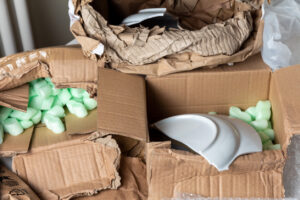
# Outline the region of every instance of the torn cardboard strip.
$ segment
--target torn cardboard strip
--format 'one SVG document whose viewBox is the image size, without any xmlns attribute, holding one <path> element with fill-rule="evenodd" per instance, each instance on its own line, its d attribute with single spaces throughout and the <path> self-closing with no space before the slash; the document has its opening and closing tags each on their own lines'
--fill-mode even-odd
<svg viewBox="0 0 300 200">
<path fill-rule="evenodd" d="M 0 105 L 14 109 L 22 111 L 26 111 L 29 99 L 29 86 L 30 85 L 26 84 L 19 87 L 8 90 L 1 92 L 0 101 Z"/>
<path fill-rule="evenodd" d="M 16 173 L 19 176 L 33 188 L 42 199 L 69 199 L 76 197 L 95 194 L 102 190 L 109 189 L 117 189 L 120 185 L 120 177 L 117 171 L 120 163 L 120 151 L 115 140 L 109 136 L 104 138 L 98 138 L 93 141 L 89 141 L 80 139 L 76 139 L 67 141 L 43 148 L 34 151 L 24 155 L 19 155 L 13 158 L 13 169 Z"/>
<path fill-rule="evenodd" d="M 167 1 L 166 5 L 162 2 L 136 3 L 129 0 L 124 5 L 114 1 L 111 9 L 121 10 L 120 14 L 126 16 L 136 9 L 155 7 L 167 7 L 169 11 L 179 15 L 191 18 L 194 14 L 197 18 L 205 19 L 208 25 L 199 30 L 194 31 L 157 28 L 149 29 L 141 27 L 137 28 L 109 25 L 107 21 L 87 1 L 73 1 L 76 8 L 76 14 L 80 16 L 80 20 L 75 21 L 71 28 L 74 35 L 83 48 L 84 54 L 92 59 L 97 59 L 93 52 L 101 42 L 105 45 L 105 54 L 112 67 L 123 72 L 128 73 L 163 75 L 180 71 L 184 71 L 205 66 L 214 66 L 230 62 L 239 62 L 244 60 L 249 56 L 259 51 L 262 43 L 262 37 L 263 23 L 260 18 L 262 1 L 258 1 L 252 5 L 238 1 L 216 1 L 205 4 L 206 1 L 176 1 L 177 2 Z M 207 10 L 209 13 L 199 17 L 195 10 L 200 10 L 204 7 L 209 7 Z M 210 24 L 213 20 L 218 21 L 217 19 L 222 19 L 227 21 L 214 24 Z M 82 16 L 77 12 L 81 11 Z M 124 7 L 128 3 L 129 7 Z M 184 8 L 179 9 L 180 5 Z M 130 11 L 126 10 L 131 7 Z"/>
<path fill-rule="evenodd" d="M 96 195 L 88 197 L 82 197 L 75 200 L 96 200 L 101 199 L 118 200 L 122 199 L 123 200 L 146 200 L 148 195 L 148 190 L 146 176 L 146 168 L 145 163 L 142 162 L 140 158 L 122 156 L 120 166 L 121 186 L 116 190 L 109 190 L 101 191 Z"/>
<path fill-rule="evenodd" d="M 27 185 L 15 174 L 7 169 L 7 168 L 0 164 L 0 199 L 3 200 L 39 200 L 40 198 L 35 194 L 31 188 Z"/>
</svg>

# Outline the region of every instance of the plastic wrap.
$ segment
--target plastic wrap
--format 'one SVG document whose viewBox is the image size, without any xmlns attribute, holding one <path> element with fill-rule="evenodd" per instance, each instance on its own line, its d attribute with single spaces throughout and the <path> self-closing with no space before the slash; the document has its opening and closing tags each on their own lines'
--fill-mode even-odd
<svg viewBox="0 0 300 200">
<path fill-rule="evenodd" d="M 264 12 L 263 17 L 264 21 L 263 44 L 262 55 L 264 62 L 268 64 L 273 70 L 292 65 L 300 64 L 300 46 L 298 42 L 300 41 L 300 0 L 272 0 L 270 4 L 266 0 L 263 6 Z"/>
</svg>

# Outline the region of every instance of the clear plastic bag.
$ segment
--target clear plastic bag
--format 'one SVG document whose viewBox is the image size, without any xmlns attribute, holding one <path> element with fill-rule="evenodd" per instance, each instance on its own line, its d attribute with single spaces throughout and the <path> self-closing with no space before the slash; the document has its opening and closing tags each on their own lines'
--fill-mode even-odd
<svg viewBox="0 0 300 200">
<path fill-rule="evenodd" d="M 270 4 L 266 0 L 263 6 L 264 12 L 263 16 L 264 20 L 263 47 L 262 51 L 262 55 L 264 62 L 268 64 L 273 70 L 292 65 L 300 64 L 300 0 L 272 0 Z"/>
</svg>

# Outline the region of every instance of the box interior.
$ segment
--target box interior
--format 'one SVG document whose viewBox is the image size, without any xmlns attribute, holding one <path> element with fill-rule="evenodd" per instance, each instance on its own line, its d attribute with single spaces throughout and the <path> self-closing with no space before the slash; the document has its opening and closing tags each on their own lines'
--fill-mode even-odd
<svg viewBox="0 0 300 200">
<path fill-rule="evenodd" d="M 147 85 L 147 102 L 148 120 L 150 124 L 170 116 L 189 113 L 201 113 L 216 112 L 220 114 L 228 115 L 230 106 L 236 106 L 244 110 L 251 106 L 255 106 L 259 100 L 270 100 L 272 105 L 272 120 L 276 136 L 276 141 L 282 145 L 285 143 L 287 138 L 284 132 L 280 100 L 276 92 L 277 89 L 271 80 L 272 73 L 266 64 L 263 63 L 260 55 L 255 55 L 246 60 L 246 62 L 236 64 L 233 66 L 228 66 L 224 65 L 214 69 L 200 69 L 189 72 L 175 74 L 163 77 L 148 76 L 146 79 Z"/>
</svg>

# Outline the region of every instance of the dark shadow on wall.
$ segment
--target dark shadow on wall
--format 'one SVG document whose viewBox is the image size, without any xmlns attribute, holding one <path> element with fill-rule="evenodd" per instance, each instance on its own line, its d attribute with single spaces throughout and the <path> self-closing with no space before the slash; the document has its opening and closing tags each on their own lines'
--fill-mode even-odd
<svg viewBox="0 0 300 200">
<path fill-rule="evenodd" d="M 30 16 L 32 29 L 35 42 L 35 47 L 38 48 L 57 45 L 63 45 L 72 40 L 73 38 L 69 28 L 68 5 L 68 0 L 27 0 L 28 8 Z"/>
</svg>

